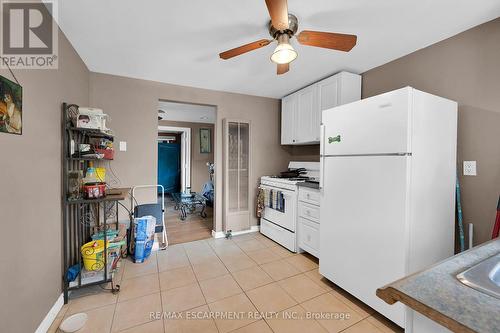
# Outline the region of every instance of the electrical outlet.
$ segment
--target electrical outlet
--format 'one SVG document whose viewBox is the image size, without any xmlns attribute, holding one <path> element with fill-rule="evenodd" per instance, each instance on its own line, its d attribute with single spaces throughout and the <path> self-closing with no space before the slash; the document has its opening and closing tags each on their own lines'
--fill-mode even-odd
<svg viewBox="0 0 500 333">
<path fill-rule="evenodd" d="M 463 174 L 466 176 L 475 176 L 477 175 L 476 162 L 477 161 L 464 161 L 463 164 Z"/>
<path fill-rule="evenodd" d="M 123 141 L 120 141 L 119 144 L 119 150 L 122 151 L 127 151 L 127 142 Z"/>
</svg>

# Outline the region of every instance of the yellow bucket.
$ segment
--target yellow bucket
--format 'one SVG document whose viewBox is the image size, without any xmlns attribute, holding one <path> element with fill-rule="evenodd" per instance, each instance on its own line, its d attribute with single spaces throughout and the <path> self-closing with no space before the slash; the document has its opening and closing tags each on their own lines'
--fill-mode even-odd
<svg viewBox="0 0 500 333">
<path fill-rule="evenodd" d="M 104 240 L 95 240 L 84 244 L 81 248 L 81 252 L 84 264 L 85 269 L 89 271 L 96 271 L 104 269 Z M 109 248 L 109 241 L 107 245 Z"/>
</svg>

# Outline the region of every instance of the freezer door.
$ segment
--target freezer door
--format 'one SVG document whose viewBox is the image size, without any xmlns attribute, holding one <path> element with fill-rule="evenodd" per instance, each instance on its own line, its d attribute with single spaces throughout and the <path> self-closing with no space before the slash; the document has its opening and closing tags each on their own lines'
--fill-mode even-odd
<svg viewBox="0 0 500 333">
<path fill-rule="evenodd" d="M 410 118 L 410 109 L 409 104 L 412 88 L 404 88 L 395 91 L 323 111 L 322 120 L 324 127 L 324 136 L 322 150 L 322 154 L 333 155 L 376 154 L 405 153 L 410 152 L 409 132 Z"/>
<path fill-rule="evenodd" d="M 405 276 L 406 268 L 407 218 L 407 173 L 411 157 L 405 156 L 347 156 L 323 158 L 325 173 L 321 192 L 320 237 L 320 255 L 319 268 L 321 274 L 362 301 L 404 328 L 404 307 L 400 302 L 390 306 L 376 296 L 376 289 Z"/>
</svg>

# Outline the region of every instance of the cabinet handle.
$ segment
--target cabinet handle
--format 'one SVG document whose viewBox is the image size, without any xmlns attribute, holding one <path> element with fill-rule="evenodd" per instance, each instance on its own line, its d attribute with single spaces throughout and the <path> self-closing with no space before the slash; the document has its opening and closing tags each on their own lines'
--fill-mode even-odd
<svg viewBox="0 0 500 333">
<path fill-rule="evenodd" d="M 310 199 L 310 194 L 309 193 L 306 195 L 307 199 Z"/>
</svg>

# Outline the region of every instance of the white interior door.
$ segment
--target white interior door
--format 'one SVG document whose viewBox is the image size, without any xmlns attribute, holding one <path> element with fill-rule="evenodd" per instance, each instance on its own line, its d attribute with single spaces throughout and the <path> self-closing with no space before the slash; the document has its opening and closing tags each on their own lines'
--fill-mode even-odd
<svg viewBox="0 0 500 333">
<path fill-rule="evenodd" d="M 404 308 L 402 304 L 388 305 L 375 295 L 376 289 L 405 276 L 406 270 L 406 252 L 407 173 L 410 157 L 404 156 L 344 156 L 324 158 L 323 188 L 321 194 L 320 273 L 367 304 L 398 324 L 404 327 Z"/>
</svg>

